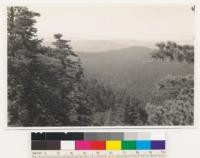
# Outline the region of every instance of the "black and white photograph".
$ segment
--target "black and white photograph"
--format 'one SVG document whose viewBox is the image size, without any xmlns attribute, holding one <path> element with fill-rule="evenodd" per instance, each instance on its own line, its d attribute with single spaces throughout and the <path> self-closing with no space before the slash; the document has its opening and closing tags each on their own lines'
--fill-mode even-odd
<svg viewBox="0 0 200 158">
<path fill-rule="evenodd" d="M 94 3 L 76 4 L 35 4 L 7 6 L 7 121 L 7 127 L 62 127 L 111 127 L 161 126 L 194 126 L 194 49 L 195 31 L 194 27 L 195 17 L 195 6 L 188 4 L 136 4 Z"/>
</svg>

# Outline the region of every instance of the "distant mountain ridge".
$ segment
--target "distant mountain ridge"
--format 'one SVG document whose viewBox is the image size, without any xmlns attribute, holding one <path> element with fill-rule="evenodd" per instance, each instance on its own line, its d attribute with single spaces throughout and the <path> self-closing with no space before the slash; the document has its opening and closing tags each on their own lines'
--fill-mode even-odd
<svg viewBox="0 0 200 158">
<path fill-rule="evenodd" d="M 150 54 L 155 50 L 146 47 L 138 46 L 133 46 L 131 47 L 125 48 L 114 50 L 105 51 L 100 53 L 96 53 L 86 52 L 82 51 L 76 52 L 80 57 L 80 58 L 84 60 L 88 58 L 99 58 L 99 60 L 103 58 L 106 58 L 107 61 L 110 58 L 112 58 L 116 60 L 121 60 L 123 61 L 125 59 L 130 60 L 134 59 L 132 60 L 140 59 L 138 60 L 147 59 L 151 59 L 150 56 Z"/>
<path fill-rule="evenodd" d="M 126 48 L 135 47 L 145 47 L 153 49 L 155 49 L 155 44 L 159 42 L 160 41 L 151 41 L 133 40 L 124 39 L 98 40 L 92 40 L 78 39 L 73 40 L 72 38 L 71 43 L 71 45 L 74 51 L 77 52 L 86 52 L 95 53 L 106 52 L 114 50 L 118 50 Z M 189 41 L 177 41 L 178 43 L 183 44 L 192 44 L 192 42 L 188 40 Z M 44 41 L 44 43 L 43 44 L 47 46 L 52 46 L 52 43 L 48 41 Z"/>
</svg>

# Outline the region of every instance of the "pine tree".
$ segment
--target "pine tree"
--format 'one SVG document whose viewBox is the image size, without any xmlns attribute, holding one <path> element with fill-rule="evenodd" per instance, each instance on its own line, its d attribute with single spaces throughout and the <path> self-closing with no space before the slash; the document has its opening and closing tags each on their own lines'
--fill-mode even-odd
<svg viewBox="0 0 200 158">
<path fill-rule="evenodd" d="M 7 30 L 8 44 L 8 100 L 9 120 L 9 124 L 21 125 L 28 116 L 28 111 L 25 106 L 22 102 L 23 94 L 26 94 L 25 90 L 24 85 L 27 81 L 25 78 L 29 71 L 27 67 L 28 67 L 32 59 L 30 58 L 34 53 L 41 41 L 35 37 L 37 29 L 33 27 L 36 22 L 34 18 L 40 14 L 28 10 L 28 8 L 24 7 L 14 7 L 12 6 L 7 8 L 7 20 L 8 26 Z"/>
<path fill-rule="evenodd" d="M 27 7 L 14 7 L 12 6 L 7 8 L 7 20 L 8 26 L 7 30 L 8 36 L 8 53 L 9 55 L 14 57 L 14 56 L 19 53 L 16 53 L 22 49 L 25 49 L 26 53 L 35 50 L 41 41 L 37 39 L 36 34 L 37 30 L 34 26 L 34 25 L 36 22 L 37 21 L 33 18 L 40 16 L 40 14 L 35 12 L 29 11 Z"/>
</svg>

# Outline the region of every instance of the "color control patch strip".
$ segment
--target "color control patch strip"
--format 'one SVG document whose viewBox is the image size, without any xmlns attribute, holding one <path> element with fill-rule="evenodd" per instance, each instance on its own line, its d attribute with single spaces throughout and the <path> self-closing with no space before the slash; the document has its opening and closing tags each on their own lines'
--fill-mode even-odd
<svg viewBox="0 0 200 158">
<path fill-rule="evenodd" d="M 34 151 L 35 150 L 71 150 L 69 151 L 78 150 L 86 150 L 84 151 L 93 150 L 114 150 L 112 151 L 123 150 L 129 151 L 132 150 L 165 150 L 166 146 L 166 142 L 165 135 L 164 133 L 135 133 L 81 133 L 52 133 L 46 132 L 48 133 L 32 133 L 31 149 Z"/>
</svg>

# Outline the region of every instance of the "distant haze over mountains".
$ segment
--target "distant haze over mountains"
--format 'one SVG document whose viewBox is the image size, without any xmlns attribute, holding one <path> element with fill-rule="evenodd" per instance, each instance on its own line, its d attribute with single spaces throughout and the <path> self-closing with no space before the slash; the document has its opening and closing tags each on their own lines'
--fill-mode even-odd
<svg viewBox="0 0 200 158">
<path fill-rule="evenodd" d="M 102 40 L 95 40 L 75 39 L 76 40 L 71 40 L 71 44 L 74 51 L 79 52 L 97 53 L 102 52 L 106 52 L 108 51 L 122 49 L 137 46 L 141 46 L 151 48 L 156 48 L 154 45 L 160 41 L 145 41 L 124 39 L 120 39 Z M 177 43 L 182 44 L 192 44 L 193 46 L 193 42 L 188 40 L 183 40 L 185 41 L 176 41 Z M 52 46 L 51 42 L 47 41 L 44 41 L 44 45 L 48 46 Z"/>
<path fill-rule="evenodd" d="M 72 41 L 71 43 L 74 50 L 80 52 L 90 52 L 94 53 L 101 52 L 106 52 L 108 51 L 122 49 L 131 47 L 136 46 L 143 46 L 151 48 L 153 48 L 155 44 L 155 42 L 146 42 L 134 40 L 81 40 L 77 41 Z"/>
</svg>

